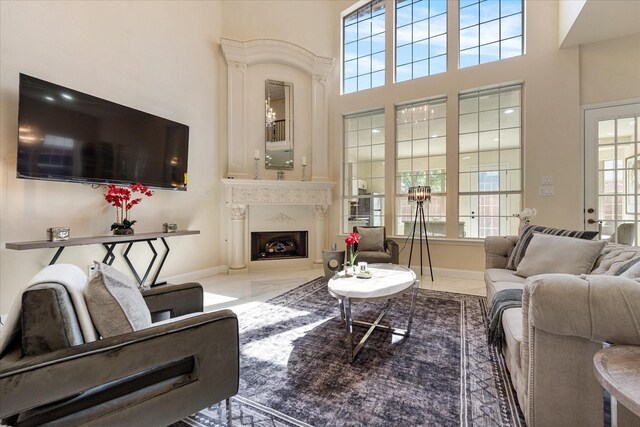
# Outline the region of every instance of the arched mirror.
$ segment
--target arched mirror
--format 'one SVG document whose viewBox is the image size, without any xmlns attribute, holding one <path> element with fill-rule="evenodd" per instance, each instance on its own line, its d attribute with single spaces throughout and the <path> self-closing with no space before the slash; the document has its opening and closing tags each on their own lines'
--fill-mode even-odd
<svg viewBox="0 0 640 427">
<path fill-rule="evenodd" d="M 265 169 L 293 170 L 293 83 L 271 80 L 265 80 Z"/>
</svg>

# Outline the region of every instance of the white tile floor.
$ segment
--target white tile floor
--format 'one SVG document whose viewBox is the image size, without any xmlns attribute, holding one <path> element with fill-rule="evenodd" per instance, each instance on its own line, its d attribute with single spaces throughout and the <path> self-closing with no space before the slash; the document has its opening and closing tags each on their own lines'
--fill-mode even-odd
<svg viewBox="0 0 640 427">
<path fill-rule="evenodd" d="M 212 276 L 198 280 L 203 286 L 204 290 L 204 303 L 206 312 L 224 308 L 231 308 L 237 313 L 242 312 L 313 279 L 323 275 L 323 270 L 318 269 L 298 270 L 248 273 Z M 434 281 L 432 282 L 427 270 L 420 283 L 421 288 L 477 295 L 485 295 L 485 286 L 482 280 L 465 279 L 450 277 L 434 274 Z"/>
</svg>

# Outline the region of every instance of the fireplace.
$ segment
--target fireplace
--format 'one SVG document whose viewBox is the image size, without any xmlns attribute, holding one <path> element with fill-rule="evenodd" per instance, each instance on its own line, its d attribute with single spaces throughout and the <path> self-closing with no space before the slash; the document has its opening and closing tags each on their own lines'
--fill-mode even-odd
<svg viewBox="0 0 640 427">
<path fill-rule="evenodd" d="M 272 232 L 251 232 L 251 261 L 300 258 L 308 258 L 308 231 L 276 231 Z"/>
</svg>

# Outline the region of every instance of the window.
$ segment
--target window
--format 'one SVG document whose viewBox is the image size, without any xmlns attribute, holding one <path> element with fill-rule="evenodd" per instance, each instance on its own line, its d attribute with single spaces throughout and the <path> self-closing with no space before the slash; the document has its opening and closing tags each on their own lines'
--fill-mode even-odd
<svg viewBox="0 0 640 427">
<path fill-rule="evenodd" d="M 404 81 L 444 72 L 447 70 L 447 0 L 396 0 L 396 82 Z"/>
<path fill-rule="evenodd" d="M 349 14 L 343 18 L 343 93 L 349 93 L 385 85 L 385 0 L 375 0 Z"/>
<path fill-rule="evenodd" d="M 521 84 L 497 89 L 477 91 L 459 95 L 459 222 L 464 224 L 464 233 L 460 233 L 460 237 L 483 238 L 490 235 L 517 234 L 519 220 L 512 215 L 520 212 L 522 204 L 521 127 Z"/>
<path fill-rule="evenodd" d="M 342 232 L 350 232 L 354 226 L 377 225 L 384 225 L 385 159 L 385 143 L 384 110 L 379 110 L 361 114 L 345 116 L 344 123 L 343 225 Z"/>
<path fill-rule="evenodd" d="M 472 66 L 520 55 L 523 53 L 523 0 L 459 0 L 459 60 L 460 68 Z"/>
<path fill-rule="evenodd" d="M 431 235 L 446 237 L 446 97 L 408 105 L 396 107 L 396 192 L 395 215 L 395 234 L 408 236 L 411 232 L 415 214 L 415 206 L 408 203 L 407 196 L 409 187 L 431 185 L 432 201 L 425 204 L 425 218 L 427 222 L 427 232 Z"/>
</svg>

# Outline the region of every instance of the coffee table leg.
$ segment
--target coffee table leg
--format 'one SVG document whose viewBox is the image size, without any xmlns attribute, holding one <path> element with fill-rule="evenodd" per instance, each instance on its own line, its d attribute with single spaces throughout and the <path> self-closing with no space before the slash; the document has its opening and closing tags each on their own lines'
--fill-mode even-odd
<svg viewBox="0 0 640 427">
<path fill-rule="evenodd" d="M 346 298 L 341 302 L 344 306 L 345 325 L 347 334 L 348 357 L 349 363 L 353 363 L 353 322 L 351 310 L 351 302 L 349 298 Z"/>
<path fill-rule="evenodd" d="M 406 334 L 407 338 L 410 334 L 412 325 L 415 306 L 415 302 L 417 293 L 417 290 L 419 286 L 419 282 L 417 279 L 413 286 L 411 301 L 410 311 L 407 329 Z"/>
<path fill-rule="evenodd" d="M 339 309 L 341 317 L 342 322 L 343 321 L 345 320 L 344 307 L 343 300 L 341 299 L 339 299 Z"/>
</svg>

